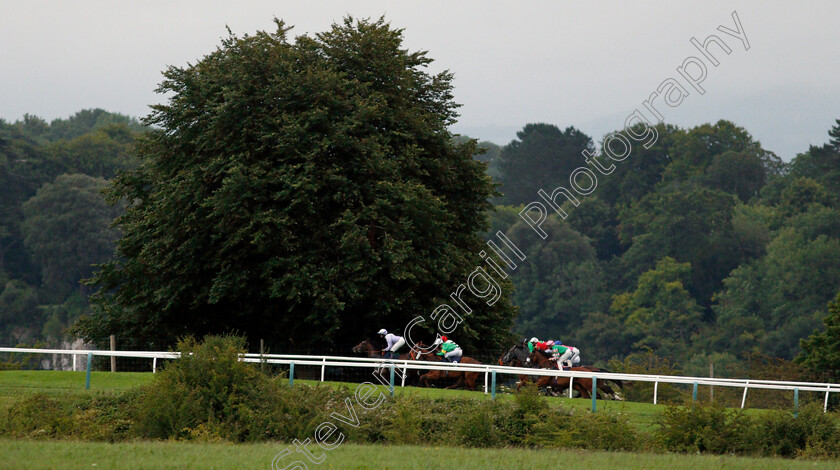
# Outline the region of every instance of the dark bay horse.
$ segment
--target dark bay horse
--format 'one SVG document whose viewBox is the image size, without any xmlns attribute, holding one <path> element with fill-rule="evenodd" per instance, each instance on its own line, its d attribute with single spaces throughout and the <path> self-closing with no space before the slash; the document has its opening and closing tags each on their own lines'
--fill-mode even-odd
<svg viewBox="0 0 840 470">
<path fill-rule="evenodd" d="M 480 373 L 478 372 L 467 372 L 456 370 L 432 370 L 420 376 L 418 386 L 428 386 L 430 382 L 452 378 L 456 379 L 456 383 L 446 389 L 454 389 L 464 385 L 470 390 L 475 391 L 475 383 Z M 445 360 L 433 352 L 425 352 L 426 346 L 422 341 L 416 344 L 416 348 L 410 351 L 411 359 L 418 360 L 423 360 L 435 362 L 443 362 Z M 459 363 L 472 364 L 481 364 L 480 362 L 472 358 L 463 355 Z"/>
<path fill-rule="evenodd" d="M 529 360 L 530 352 L 528 348 L 524 343 L 513 345 L 499 360 L 499 364 L 503 366 L 535 368 L 536 364 L 531 364 Z M 526 375 L 519 375 L 516 389 L 519 390 L 523 384 L 531 381 L 534 376 Z"/>
<path fill-rule="evenodd" d="M 555 387 L 559 390 L 568 389 L 571 381 L 573 390 L 577 390 L 582 398 L 591 398 L 592 382 L 592 378 L 576 377 L 572 383 L 571 377 L 555 377 L 545 376 L 538 379 L 537 386 L 541 388 L 549 386 Z M 557 369 L 556 362 L 551 360 L 550 356 L 544 352 L 536 349 L 530 355 L 531 362 L 537 364 L 540 368 Z M 597 389 L 606 395 L 614 399 L 620 399 L 614 390 L 607 384 L 607 380 L 603 379 L 597 381 Z M 607 370 L 593 367 L 583 366 L 579 367 L 573 367 L 566 370 L 577 371 L 600 372 L 608 372 Z M 620 390 L 624 384 L 619 380 L 607 379 L 613 382 Z"/>
</svg>

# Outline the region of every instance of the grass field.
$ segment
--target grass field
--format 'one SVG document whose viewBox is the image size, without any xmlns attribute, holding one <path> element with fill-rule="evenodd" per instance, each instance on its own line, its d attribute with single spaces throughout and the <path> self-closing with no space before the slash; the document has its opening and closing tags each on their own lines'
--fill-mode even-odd
<svg viewBox="0 0 840 470">
<path fill-rule="evenodd" d="M 734 469 L 837 469 L 837 462 L 674 454 L 654 454 L 565 450 L 494 449 L 468 449 L 452 447 L 384 446 L 344 444 L 325 455 L 326 459 L 319 465 L 309 464 L 309 468 L 356 469 L 427 469 L 433 467 L 465 469 L 531 469 L 546 466 L 553 467 L 560 466 L 585 469 L 596 468 L 643 470 L 654 469 L 707 469 L 711 470 Z M 232 444 L 165 442 L 137 442 L 112 444 L 65 441 L 14 441 L 0 440 L 0 469 L 107 469 L 116 468 L 128 470 L 143 469 L 231 469 L 237 468 L 269 469 L 275 455 L 288 446 L 282 443 L 266 444 Z M 288 455 L 282 462 L 288 466 L 296 459 Z M 320 456 L 316 446 L 311 451 L 316 457 Z"/>
</svg>

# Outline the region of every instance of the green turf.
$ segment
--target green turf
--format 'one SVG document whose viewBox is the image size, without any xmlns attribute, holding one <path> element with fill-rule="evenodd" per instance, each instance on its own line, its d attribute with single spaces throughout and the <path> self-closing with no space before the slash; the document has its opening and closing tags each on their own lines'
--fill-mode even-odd
<svg viewBox="0 0 840 470">
<path fill-rule="evenodd" d="M 436 467 L 459 469 L 528 469 L 548 467 L 623 469 L 707 469 L 712 470 L 735 469 L 836 469 L 837 462 L 697 455 L 629 453 L 568 450 L 490 449 L 469 449 L 450 447 L 387 446 L 343 444 L 336 449 L 325 454 L 325 459 L 320 465 L 308 464 L 308 468 L 355 469 L 426 469 Z M 113 444 L 69 441 L 18 441 L 0 440 L 0 469 L 127 469 L 226 469 L 245 468 L 270 470 L 273 457 L 286 448 L 295 449 L 292 445 L 280 443 L 264 444 L 237 444 L 162 442 L 138 442 Z M 299 453 L 281 460 L 282 466 L 289 466 L 298 458 L 305 459 Z M 308 447 L 315 457 L 321 457 L 322 451 L 314 444 Z"/>
<path fill-rule="evenodd" d="M 4 411 L 13 403 L 29 394 L 40 393 L 60 395 L 94 393 L 106 393 L 125 390 L 145 384 L 152 380 L 153 374 L 145 373 L 120 372 L 116 373 L 104 372 L 91 372 L 91 386 L 90 390 L 85 390 L 86 372 L 60 371 L 0 371 L 0 412 Z"/>
</svg>

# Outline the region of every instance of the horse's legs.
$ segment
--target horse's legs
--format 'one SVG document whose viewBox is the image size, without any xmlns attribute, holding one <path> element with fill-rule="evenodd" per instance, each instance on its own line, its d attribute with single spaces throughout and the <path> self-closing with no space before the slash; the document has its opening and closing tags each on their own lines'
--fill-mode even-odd
<svg viewBox="0 0 840 470">
<path fill-rule="evenodd" d="M 538 388 L 542 388 L 548 386 L 551 382 L 551 377 L 545 376 L 538 378 L 537 384 L 536 384 Z"/>
<path fill-rule="evenodd" d="M 606 383 L 601 381 L 599 381 L 597 385 L 597 388 L 603 392 L 606 396 L 614 397 L 615 393 L 613 389 Z"/>
<path fill-rule="evenodd" d="M 461 374 L 456 377 L 458 377 L 456 381 L 453 385 L 446 387 L 448 389 L 455 389 L 460 387 L 464 382 L 464 376 L 465 375 Z"/>
<path fill-rule="evenodd" d="M 582 378 L 575 381 L 572 387 L 579 392 L 582 398 L 591 398 L 591 392 L 590 394 L 592 384 L 591 379 L 584 379 Z"/>
<path fill-rule="evenodd" d="M 466 376 L 465 382 L 468 389 L 472 391 L 475 391 L 475 384 L 477 377 L 478 374 L 474 373 L 470 375 L 465 374 L 465 378 Z"/>
</svg>

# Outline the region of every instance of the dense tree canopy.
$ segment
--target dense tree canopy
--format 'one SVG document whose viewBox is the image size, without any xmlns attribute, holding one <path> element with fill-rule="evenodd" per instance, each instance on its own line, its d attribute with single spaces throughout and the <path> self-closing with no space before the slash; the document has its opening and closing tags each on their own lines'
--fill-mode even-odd
<svg viewBox="0 0 840 470">
<path fill-rule="evenodd" d="M 112 253 L 118 232 L 108 227 L 119 212 L 119 208 L 107 204 L 99 192 L 107 185 L 104 179 L 81 174 L 60 175 L 53 183 L 47 183 L 38 190 L 37 194 L 23 204 L 24 219 L 21 225 L 24 236 L 24 244 L 33 254 L 34 259 L 42 268 L 42 284 L 56 300 L 62 300 L 70 293 L 81 288 L 80 281 L 92 274 L 92 264 L 106 262 Z"/>
<path fill-rule="evenodd" d="M 517 139 L 502 148 L 498 161 L 500 190 L 503 194 L 502 201 L 506 204 L 518 205 L 530 202 L 540 188 L 550 191 L 559 184 L 568 184 L 568 179 L 573 170 L 583 164 L 585 157 L 581 154 L 585 150 L 594 151 L 594 146 L 590 137 L 573 127 L 569 127 L 562 131 L 555 125 L 541 123 L 527 125 L 517 133 Z"/>
<path fill-rule="evenodd" d="M 220 48 L 192 66 L 168 69 L 159 91 L 172 94 L 167 104 L 157 106 L 145 122 L 154 127 L 139 145 L 140 168 L 116 178 L 109 194 L 114 201 L 125 197 L 131 204 L 117 223 L 123 231 L 114 260 L 102 266 L 93 279 L 97 312 L 80 323 L 77 330 L 91 338 L 117 332 L 124 336 L 168 343 L 185 333 L 201 334 L 236 330 L 254 340 L 264 338 L 322 347 L 329 342 L 346 343 L 382 328 L 398 329 L 415 315 L 427 315 L 476 268 L 483 245 L 476 232 L 486 226 L 487 199 L 495 194 L 484 164 L 473 159 L 476 142 L 454 143 L 447 128 L 456 119 L 449 72 L 430 75 L 423 70 L 431 61 L 422 53 L 402 49 L 402 34 L 382 21 L 358 21 L 348 18 L 325 33 L 288 40 L 288 28 L 278 21 L 277 31 L 224 39 Z M 490 306 L 476 297 L 465 298 L 473 311 L 458 336 L 465 343 L 481 340 L 491 346 L 507 336 L 514 312 L 506 297 Z"/>
</svg>

